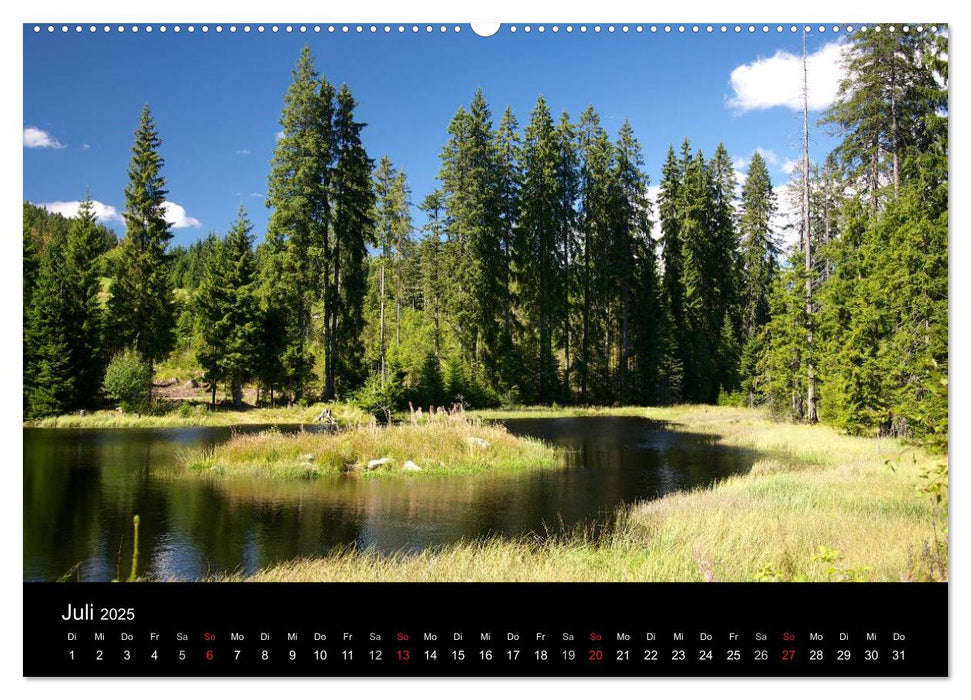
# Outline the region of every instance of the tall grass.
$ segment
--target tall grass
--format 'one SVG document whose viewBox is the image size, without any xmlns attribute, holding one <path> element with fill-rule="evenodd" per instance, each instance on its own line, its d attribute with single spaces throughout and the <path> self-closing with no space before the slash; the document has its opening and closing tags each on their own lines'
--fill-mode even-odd
<svg viewBox="0 0 971 700">
<path fill-rule="evenodd" d="M 414 554 L 382 554 L 344 550 L 325 557 L 298 560 L 268 568 L 247 578 L 258 581 L 604 581 L 856 581 L 939 580 L 947 578 L 947 505 L 927 486 L 930 479 L 946 492 L 946 457 L 935 456 L 895 440 L 845 436 L 828 427 L 772 423 L 758 411 L 729 407 L 681 407 L 636 410 L 633 414 L 667 422 L 669 429 L 713 434 L 723 444 L 753 449 L 759 456 L 748 474 L 728 478 L 710 487 L 641 503 L 619 512 L 616 527 L 595 537 L 582 531 L 556 537 L 476 540 Z"/>
<path fill-rule="evenodd" d="M 431 475 L 522 470 L 527 468 L 559 466 L 562 461 L 555 449 L 540 441 L 514 436 L 501 426 L 485 424 L 477 420 L 442 418 L 417 423 L 380 427 L 373 424 L 330 433 L 304 433 L 285 435 L 273 430 L 252 434 L 235 436 L 227 442 L 210 449 L 190 453 L 183 459 L 187 472 L 218 477 L 257 477 L 291 479 L 355 472 L 368 476 L 379 476 L 392 474 Z M 413 462 L 412 471 L 404 471 L 405 463 Z M 369 462 L 385 460 L 370 470 Z"/>
</svg>

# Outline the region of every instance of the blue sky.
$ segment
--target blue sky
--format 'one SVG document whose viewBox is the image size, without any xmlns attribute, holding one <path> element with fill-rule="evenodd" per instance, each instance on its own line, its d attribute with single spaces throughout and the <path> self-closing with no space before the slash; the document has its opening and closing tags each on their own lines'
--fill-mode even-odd
<svg viewBox="0 0 971 700">
<path fill-rule="evenodd" d="M 310 44 L 319 69 L 333 84 L 347 83 L 358 100 L 366 148 L 375 161 L 384 153 L 407 172 L 416 203 L 433 188 L 449 118 L 482 86 L 496 120 L 509 104 L 524 128 L 537 96 L 542 93 L 556 114 L 566 108 L 574 118 L 591 103 L 612 135 L 629 118 L 645 152 L 645 167 L 655 185 L 667 147 L 687 136 L 709 156 L 722 140 L 741 168 L 757 148 L 766 152 L 774 185 L 782 185 L 799 153 L 801 118 L 798 108 L 800 34 L 791 32 L 693 33 L 607 32 L 553 31 L 510 32 L 507 25 L 488 39 L 474 35 L 465 25 L 460 32 L 382 32 L 306 32 L 250 33 L 222 31 L 168 32 L 98 32 L 36 32 L 24 26 L 24 199 L 66 212 L 89 188 L 104 221 L 122 233 L 120 218 L 130 145 L 141 105 L 150 103 L 160 132 L 176 243 L 188 243 L 210 231 L 225 232 L 241 202 L 246 207 L 261 238 L 269 215 L 263 200 L 283 96 L 301 45 Z M 810 35 L 810 95 L 815 119 L 832 98 L 839 78 L 837 37 L 831 33 Z M 824 132 L 813 131 L 813 158 L 821 158 L 834 144 Z"/>
</svg>

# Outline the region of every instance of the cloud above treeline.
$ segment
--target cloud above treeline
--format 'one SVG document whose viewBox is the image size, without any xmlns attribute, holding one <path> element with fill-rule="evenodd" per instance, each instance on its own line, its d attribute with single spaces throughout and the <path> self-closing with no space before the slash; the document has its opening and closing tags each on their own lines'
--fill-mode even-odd
<svg viewBox="0 0 971 700">
<path fill-rule="evenodd" d="M 741 112 L 778 107 L 783 107 L 796 111 L 802 110 L 802 94 L 803 80 L 801 56 L 781 50 L 768 58 L 760 58 L 752 62 L 737 67 L 731 72 L 730 81 L 733 93 L 727 100 L 727 105 Z M 844 72 L 842 65 L 843 44 L 837 40 L 824 45 L 807 56 L 808 105 L 810 110 L 817 111 L 825 109 L 835 100 Z"/>
<path fill-rule="evenodd" d="M 93 208 L 97 221 L 104 224 L 117 223 L 123 223 L 123 218 L 113 206 L 94 200 L 92 202 Z M 37 205 L 51 212 L 70 218 L 77 216 L 81 202 L 79 201 L 55 201 L 51 202 L 41 203 Z"/>
<path fill-rule="evenodd" d="M 50 134 L 44 130 L 31 126 L 23 128 L 23 146 L 26 148 L 45 148 L 60 149 L 66 147 Z"/>
<path fill-rule="evenodd" d="M 163 207 L 166 219 L 173 229 L 194 228 L 201 228 L 201 222 L 197 219 L 188 215 L 184 207 L 173 202 L 165 201 Z M 104 224 L 112 224 L 119 223 L 124 225 L 123 215 L 114 207 L 93 199 L 92 203 L 95 216 L 98 222 Z M 54 201 L 36 204 L 49 211 L 69 218 L 77 216 L 81 203 L 80 201 Z"/>
<path fill-rule="evenodd" d="M 191 228 L 197 228 L 201 227 L 200 221 L 192 217 L 187 215 L 185 208 L 173 202 L 165 201 L 162 206 L 165 211 L 165 217 L 174 229 Z"/>
<path fill-rule="evenodd" d="M 768 167 L 771 169 L 775 169 L 779 167 L 779 159 L 773 150 L 764 148 L 760 146 L 747 156 L 737 156 L 733 158 L 733 167 L 739 175 L 745 175 L 750 165 L 752 158 L 756 152 L 760 154 Z"/>
</svg>

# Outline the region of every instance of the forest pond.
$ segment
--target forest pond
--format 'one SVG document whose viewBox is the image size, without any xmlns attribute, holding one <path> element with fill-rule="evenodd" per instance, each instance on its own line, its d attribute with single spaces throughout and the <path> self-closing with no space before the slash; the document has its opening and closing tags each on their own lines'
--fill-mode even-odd
<svg viewBox="0 0 971 700">
<path fill-rule="evenodd" d="M 353 477 L 301 482 L 239 481 L 214 482 L 166 476 L 184 450 L 227 440 L 232 432 L 226 428 L 140 429 L 24 429 L 24 580 L 109 580 L 128 577 L 131 566 L 133 514 L 141 516 L 138 575 L 166 579 L 193 579 L 235 571 L 249 572 L 293 557 L 322 555 L 341 545 L 385 551 L 415 551 L 463 539 L 551 532 L 579 526 L 610 526 L 617 506 L 707 484 L 731 474 L 747 472 L 755 459 L 753 452 L 717 445 L 711 436 L 666 431 L 663 424 L 636 417 L 524 418 L 504 422 L 513 433 L 541 438 L 565 449 L 566 469 L 526 471 L 511 475 L 364 479 Z"/>
</svg>

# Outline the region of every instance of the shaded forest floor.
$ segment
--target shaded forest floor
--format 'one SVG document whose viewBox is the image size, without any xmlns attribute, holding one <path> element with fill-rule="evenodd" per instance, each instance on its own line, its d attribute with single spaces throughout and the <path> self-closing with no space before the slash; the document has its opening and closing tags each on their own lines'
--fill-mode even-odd
<svg viewBox="0 0 971 700">
<path fill-rule="evenodd" d="M 535 409 L 477 413 L 482 419 L 556 415 L 638 415 L 665 422 L 669 429 L 714 435 L 721 444 L 754 450 L 758 456 L 749 473 L 724 479 L 711 487 L 635 504 L 616 513 L 616 526 L 606 533 L 577 532 L 566 535 L 513 540 L 498 538 L 463 542 L 416 554 L 342 550 L 320 558 L 301 559 L 228 580 L 279 581 L 853 581 L 946 580 L 948 563 L 947 537 L 946 456 L 932 455 L 896 440 L 845 436 L 828 427 L 773 423 L 757 410 L 704 405 L 663 408 L 580 409 Z"/>
</svg>

